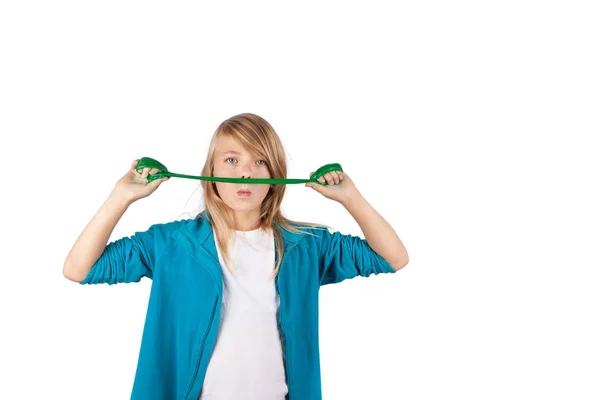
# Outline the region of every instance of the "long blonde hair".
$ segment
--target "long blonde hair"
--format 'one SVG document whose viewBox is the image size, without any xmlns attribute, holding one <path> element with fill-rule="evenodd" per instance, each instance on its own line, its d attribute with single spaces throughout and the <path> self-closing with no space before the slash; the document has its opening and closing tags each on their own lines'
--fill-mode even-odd
<svg viewBox="0 0 600 400">
<path fill-rule="evenodd" d="M 231 117 L 222 122 L 216 129 L 210 142 L 205 163 L 201 173 L 202 176 L 214 176 L 213 173 L 218 141 L 221 136 L 227 136 L 234 139 L 250 152 L 258 155 L 265 160 L 270 173 L 271 178 L 287 178 L 287 167 L 285 151 L 281 141 L 275 130 L 264 118 L 252 113 L 243 113 Z M 285 249 L 281 232 L 277 229 L 276 224 L 291 232 L 309 234 L 311 233 L 296 228 L 294 225 L 315 228 L 329 228 L 328 225 L 293 221 L 283 216 L 280 208 L 286 189 L 286 185 L 272 185 L 261 205 L 260 212 L 260 223 L 259 230 L 272 229 L 276 243 L 277 253 L 277 260 L 272 277 L 277 275 Z M 209 221 L 213 227 L 219 248 L 228 269 L 234 273 L 228 251 L 229 240 L 234 230 L 234 221 L 232 212 L 219 196 L 214 182 L 208 181 L 200 181 L 204 192 L 204 201 Z"/>
</svg>

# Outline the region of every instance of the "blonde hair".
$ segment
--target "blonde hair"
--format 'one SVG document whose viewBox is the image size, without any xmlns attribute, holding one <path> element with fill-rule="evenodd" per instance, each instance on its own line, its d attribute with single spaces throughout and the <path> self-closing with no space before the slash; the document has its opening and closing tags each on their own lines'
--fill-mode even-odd
<svg viewBox="0 0 600 400">
<path fill-rule="evenodd" d="M 263 158 L 266 162 L 271 178 L 287 178 L 287 167 L 285 151 L 282 143 L 274 128 L 263 118 L 253 113 L 243 113 L 231 117 L 222 122 L 216 129 L 210 142 L 205 163 L 201 173 L 202 176 L 213 176 L 214 167 L 218 141 L 221 136 L 227 136 L 232 138 L 242 145 L 246 150 Z M 308 234 L 312 233 L 298 229 L 294 226 L 316 228 L 329 228 L 328 225 L 293 221 L 283 216 L 280 207 L 285 193 L 286 185 L 272 185 L 260 207 L 260 230 L 271 228 L 276 242 L 277 260 L 272 277 L 277 275 L 285 249 L 281 232 L 277 229 L 276 224 L 291 232 Z M 234 222 L 232 210 L 227 206 L 219 196 L 214 182 L 208 181 L 200 181 L 204 192 L 204 202 L 208 218 L 215 232 L 216 241 L 228 269 L 233 273 L 233 269 L 228 251 L 229 240 L 234 231 Z"/>
</svg>

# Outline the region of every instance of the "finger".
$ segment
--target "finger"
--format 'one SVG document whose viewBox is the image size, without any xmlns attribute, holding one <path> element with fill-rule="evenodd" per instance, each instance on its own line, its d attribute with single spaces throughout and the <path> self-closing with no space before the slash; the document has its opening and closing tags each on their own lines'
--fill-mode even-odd
<svg viewBox="0 0 600 400">
<path fill-rule="evenodd" d="M 337 173 L 337 171 L 333 171 L 330 173 L 333 180 L 336 185 L 339 184 L 339 177 Z"/>
<path fill-rule="evenodd" d="M 147 179 L 150 168 L 143 168 L 141 174 L 142 178 Z"/>
<path fill-rule="evenodd" d="M 131 166 L 131 171 L 132 171 L 137 174 L 138 173 L 137 169 L 139 164 L 139 159 L 135 159 L 137 160 L 134 160 Z"/>
<path fill-rule="evenodd" d="M 325 178 L 324 178 L 321 176 L 317 178 L 318 181 L 322 183 L 326 182 L 325 181 Z M 313 175 L 315 172 L 316 171 L 312 171 L 309 176 L 309 177 Z"/>
<path fill-rule="evenodd" d="M 334 179 L 330 171 L 324 175 L 326 179 L 328 184 L 330 185 L 334 185 Z"/>
<path fill-rule="evenodd" d="M 149 175 L 153 175 L 157 174 L 161 172 L 160 170 L 156 168 L 152 168 L 149 172 Z"/>
<path fill-rule="evenodd" d="M 344 175 L 342 171 L 336 171 L 336 172 L 338 176 L 340 181 L 342 181 L 344 177 Z"/>
</svg>

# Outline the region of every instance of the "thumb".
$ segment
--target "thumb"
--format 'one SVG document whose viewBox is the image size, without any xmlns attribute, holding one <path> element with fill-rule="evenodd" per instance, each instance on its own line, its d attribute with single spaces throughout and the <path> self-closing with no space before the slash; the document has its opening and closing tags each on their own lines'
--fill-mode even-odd
<svg viewBox="0 0 600 400">
<path fill-rule="evenodd" d="M 319 192 L 320 194 L 322 191 L 322 185 L 319 184 L 314 182 L 310 182 L 306 183 L 306 186 L 311 188 Z"/>
<path fill-rule="evenodd" d="M 319 184 L 314 182 L 308 182 L 304 185 L 311 188 L 319 192 L 320 193 L 322 193 L 321 190 L 322 185 Z M 311 176 L 313 175 L 315 171 L 312 171 L 309 176 Z"/>
<path fill-rule="evenodd" d="M 148 184 L 153 187 L 155 189 L 161 184 L 165 181 L 169 179 L 169 177 L 162 177 L 164 178 L 156 179 Z"/>
</svg>

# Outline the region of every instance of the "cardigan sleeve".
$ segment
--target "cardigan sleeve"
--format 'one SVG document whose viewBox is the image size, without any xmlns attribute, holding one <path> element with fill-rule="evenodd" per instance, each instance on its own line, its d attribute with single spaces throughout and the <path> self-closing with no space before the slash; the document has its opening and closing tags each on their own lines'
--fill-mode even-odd
<svg viewBox="0 0 600 400">
<path fill-rule="evenodd" d="M 138 282 L 144 277 L 152 279 L 156 255 L 156 250 L 158 242 L 163 239 L 160 224 L 153 224 L 148 230 L 135 232 L 135 234 L 112 241 L 106 246 L 98 260 L 94 264 L 84 279 L 80 284 L 95 284 L 106 283 L 110 285 L 120 283 Z"/>
<path fill-rule="evenodd" d="M 360 237 L 336 232 L 331 233 L 327 230 L 323 230 L 320 236 L 319 274 L 320 280 L 320 285 L 324 285 L 341 282 L 341 281 L 359 276 L 366 277 L 374 274 L 385 273 L 394 273 L 396 272 L 388 262 L 376 252 L 372 249 L 366 240 Z"/>
</svg>

